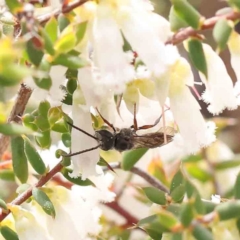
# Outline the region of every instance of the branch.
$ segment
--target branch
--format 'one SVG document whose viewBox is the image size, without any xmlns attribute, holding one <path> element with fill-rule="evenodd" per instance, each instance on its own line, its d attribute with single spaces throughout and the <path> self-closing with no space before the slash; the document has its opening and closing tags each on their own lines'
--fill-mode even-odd
<svg viewBox="0 0 240 240">
<path fill-rule="evenodd" d="M 13 121 L 17 123 L 19 123 L 21 122 L 21 118 L 18 118 L 22 116 L 25 110 L 25 108 L 32 93 L 32 90 L 25 85 L 23 84 L 21 84 L 20 90 L 19 90 L 17 98 L 11 112 L 9 117 L 7 121 L 9 123 Z M 0 140 L 0 159 L 1 159 L 3 154 L 6 150 L 8 146 L 10 141 L 10 137 L 9 136 L 1 135 Z"/>
<path fill-rule="evenodd" d="M 167 193 L 169 193 L 169 191 L 167 187 L 162 183 L 158 180 L 146 172 L 136 167 L 134 167 L 129 170 L 129 171 L 141 177 L 147 182 L 158 189 Z M 121 164 L 118 162 L 114 163 L 109 163 L 109 164 L 112 168 L 113 169 L 121 169 Z M 108 170 L 107 168 L 103 170 Z"/>
<path fill-rule="evenodd" d="M 37 19 L 40 23 L 44 23 L 48 21 L 52 16 L 56 17 L 62 13 L 68 13 L 75 9 L 76 8 L 82 5 L 89 0 L 77 0 L 79 1 L 72 2 L 65 6 L 61 9 L 57 9 L 53 11 L 50 13 L 45 14 L 41 16 L 37 17 Z"/>
<path fill-rule="evenodd" d="M 204 30 L 211 29 L 214 27 L 218 20 L 222 19 L 222 18 L 234 21 L 239 19 L 240 17 L 240 12 L 236 12 L 232 11 L 232 12 L 222 15 L 212 17 L 205 20 L 204 21 L 200 29 L 198 30 L 194 29 L 191 27 L 184 28 L 175 33 L 172 38 L 165 43 L 166 44 L 171 44 L 176 45 L 182 42 L 188 38 L 197 34 L 201 31 Z"/>
<path fill-rule="evenodd" d="M 35 187 L 40 187 L 42 186 L 50 180 L 53 176 L 59 172 L 60 172 L 63 167 L 61 164 L 61 162 L 60 161 L 57 165 L 44 176 L 43 175 L 35 185 L 31 187 L 21 194 L 10 203 L 11 204 L 15 205 L 19 205 L 26 201 L 26 200 L 32 196 L 32 189 Z M 2 212 L 0 216 L 0 221 L 1 221 L 11 212 L 5 213 L 4 213 Z"/>
<path fill-rule="evenodd" d="M 136 225 L 139 221 L 136 217 L 133 216 L 127 211 L 119 205 L 117 201 L 113 201 L 113 202 L 103 204 L 107 206 L 116 212 L 120 215 L 125 218 L 126 222 L 125 224 L 121 226 L 121 227 L 125 229 L 134 226 L 132 225 Z"/>
</svg>

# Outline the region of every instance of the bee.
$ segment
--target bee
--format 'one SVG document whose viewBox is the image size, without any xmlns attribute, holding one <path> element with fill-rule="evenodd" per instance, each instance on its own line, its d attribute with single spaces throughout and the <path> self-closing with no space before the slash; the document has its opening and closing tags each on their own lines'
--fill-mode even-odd
<svg viewBox="0 0 240 240">
<path fill-rule="evenodd" d="M 64 156 L 68 157 L 76 155 L 93 150 L 99 148 L 105 151 L 109 150 L 114 149 L 121 152 L 134 149 L 143 148 L 153 148 L 160 147 L 167 144 L 173 140 L 175 130 L 171 127 L 162 128 L 158 131 L 153 133 L 149 133 L 142 135 L 138 135 L 136 131 L 143 129 L 148 129 L 153 127 L 157 125 L 160 120 L 161 116 L 156 120 L 154 124 L 150 125 L 146 125 L 139 127 L 137 127 L 136 115 L 136 111 L 134 107 L 134 125 L 128 128 L 117 129 L 102 116 L 98 110 L 97 110 L 100 116 L 103 120 L 113 131 L 108 130 L 106 129 L 96 130 L 94 136 L 79 128 L 72 124 L 73 123 L 68 122 L 69 125 L 74 128 L 89 136 L 97 141 L 98 145 L 95 147 L 78 152 L 65 155 Z"/>
</svg>

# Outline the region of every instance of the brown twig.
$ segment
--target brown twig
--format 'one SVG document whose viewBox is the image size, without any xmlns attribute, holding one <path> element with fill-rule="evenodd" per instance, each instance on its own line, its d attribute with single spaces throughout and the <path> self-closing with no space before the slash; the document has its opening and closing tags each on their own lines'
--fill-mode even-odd
<svg viewBox="0 0 240 240">
<path fill-rule="evenodd" d="M 158 180 L 146 172 L 136 167 L 132 167 L 129 171 L 141 177 L 147 182 L 153 186 L 164 192 L 169 193 L 169 191 L 167 187 L 162 183 Z M 121 169 L 121 164 L 118 162 L 114 163 L 110 163 L 109 165 L 114 169 Z M 103 170 L 107 170 L 109 169 L 105 169 Z"/>
<path fill-rule="evenodd" d="M 76 8 L 80 6 L 89 0 L 77 0 L 79 1 L 75 1 L 70 3 L 62 8 L 60 8 L 55 10 L 50 13 L 48 13 L 38 17 L 37 19 L 40 23 L 44 23 L 48 21 L 52 16 L 56 17 L 62 13 L 68 13 L 75 9 Z"/>
<path fill-rule="evenodd" d="M 43 175 L 35 185 L 31 187 L 21 194 L 10 203 L 11 204 L 15 205 L 19 205 L 26 201 L 26 200 L 32 196 L 32 189 L 35 187 L 40 187 L 44 185 L 46 183 L 56 174 L 60 171 L 63 167 L 60 162 L 51 170 L 44 176 Z M 2 212 L 1 216 L 0 214 L 0 221 L 1 221 L 10 213 L 5 213 Z"/>
<path fill-rule="evenodd" d="M 194 29 L 191 27 L 184 28 L 175 33 L 172 38 L 165 43 L 166 44 L 171 44 L 176 45 L 182 42 L 188 38 L 197 34 L 201 31 L 204 30 L 211 29 L 214 27 L 218 20 L 223 19 L 223 18 L 226 19 L 234 21 L 239 19 L 240 17 L 240 12 L 236 12 L 232 11 L 232 12 L 225 14 L 217 16 L 212 17 L 205 20 L 204 21 L 201 27 L 202 28 L 198 30 Z"/>
<path fill-rule="evenodd" d="M 21 118 L 20 118 L 23 114 L 25 110 L 25 108 L 32 93 L 32 90 L 25 85 L 26 84 L 21 84 L 20 90 L 19 90 L 17 98 L 11 112 L 9 117 L 7 121 L 9 123 L 13 121 L 17 123 L 19 123 L 21 122 Z M 10 140 L 9 136 L 3 135 L 1 135 L 0 140 L 0 160 L 3 154 L 6 150 L 9 144 Z"/>
<path fill-rule="evenodd" d="M 125 218 L 126 222 L 125 224 L 121 226 L 121 227 L 125 229 L 131 227 L 139 222 L 139 220 L 123 208 L 121 207 L 117 201 L 112 202 L 103 204 L 105 205 L 112 209 L 120 215 Z"/>
</svg>

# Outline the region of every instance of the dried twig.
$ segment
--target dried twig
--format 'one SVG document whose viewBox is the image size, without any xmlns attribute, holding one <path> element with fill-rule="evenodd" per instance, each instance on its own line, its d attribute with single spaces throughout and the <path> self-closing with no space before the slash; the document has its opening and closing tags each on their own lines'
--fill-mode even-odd
<svg viewBox="0 0 240 240">
<path fill-rule="evenodd" d="M 9 117 L 7 121 L 9 123 L 13 121 L 17 123 L 19 123 L 21 122 L 21 118 L 20 118 L 23 114 L 25 110 L 25 108 L 32 93 L 32 90 L 25 85 L 23 84 L 21 84 L 20 90 L 19 90 L 17 98 L 11 112 Z M 0 160 L 3 154 L 6 150 L 9 144 L 10 140 L 9 136 L 1 135 L 0 140 Z"/>
</svg>

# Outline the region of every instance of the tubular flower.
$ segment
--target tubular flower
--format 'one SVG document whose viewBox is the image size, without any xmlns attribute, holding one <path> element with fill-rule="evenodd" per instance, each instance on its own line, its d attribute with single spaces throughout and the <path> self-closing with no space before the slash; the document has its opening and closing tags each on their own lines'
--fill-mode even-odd
<svg viewBox="0 0 240 240">
<path fill-rule="evenodd" d="M 82 179 L 86 179 L 89 176 L 96 174 L 96 165 L 99 160 L 99 149 L 96 149 L 79 155 L 73 156 L 71 158 L 73 165 L 73 171 L 70 177 L 78 177 L 81 171 Z M 95 134 L 92 127 L 92 123 L 90 111 L 90 108 L 78 101 L 84 100 L 81 96 L 81 92 L 78 88 L 74 93 L 73 98 L 73 103 L 72 116 L 74 124 L 90 134 L 93 135 Z M 98 145 L 97 141 L 83 133 L 72 128 L 72 136 L 71 134 L 72 144 L 71 149 L 72 153 L 77 152 L 91 148 L 95 147 Z"/>
<path fill-rule="evenodd" d="M 232 81 L 221 58 L 217 55 L 209 45 L 203 43 L 203 47 L 206 58 L 208 70 L 208 79 L 200 72 L 200 76 L 202 80 L 206 87 L 206 91 L 202 95 L 203 100 L 207 103 L 209 103 L 208 110 L 213 114 L 219 114 L 225 109 L 233 110 L 237 108 L 237 99 L 235 95 Z"/>
<path fill-rule="evenodd" d="M 240 105 L 240 70 L 239 66 L 240 60 L 240 37 L 238 33 L 234 31 L 233 31 L 229 39 L 228 43 L 228 47 L 230 52 L 231 62 L 232 67 L 236 75 L 237 79 L 237 81 L 234 88 L 235 92 L 236 97 L 237 95 L 238 105 Z"/>
<path fill-rule="evenodd" d="M 153 12 L 153 7 L 149 1 L 142 0 L 138 1 L 134 0 L 127 0 L 123 1 L 115 0 L 102 0 L 97 3 L 86 3 L 76 11 L 77 17 L 80 21 L 84 21 L 88 20 L 88 27 L 83 43 L 80 44 L 81 51 L 82 53 L 87 46 L 91 48 L 93 58 L 94 66 L 98 68 L 102 80 L 113 92 L 118 94 L 123 92 L 126 84 L 135 79 L 135 72 L 127 53 L 123 51 L 124 39 L 131 45 L 131 49 L 137 52 L 139 58 L 147 67 L 156 78 L 165 73 L 169 65 L 173 64 L 178 56 L 176 53 L 176 47 L 164 44 L 167 39 L 171 36 L 170 24 L 167 20 Z"/>
<path fill-rule="evenodd" d="M 190 66 L 184 58 L 180 58 L 175 64 L 172 69 L 170 80 L 169 92 L 170 106 L 175 120 L 179 128 L 179 130 L 184 142 L 184 145 L 189 153 L 193 153 L 197 151 L 202 147 L 207 146 L 215 140 L 214 132 L 214 128 L 208 128 L 208 126 L 200 112 L 200 107 L 198 103 L 191 93 L 189 89 L 186 85 L 193 86 L 193 75 Z"/>
</svg>

